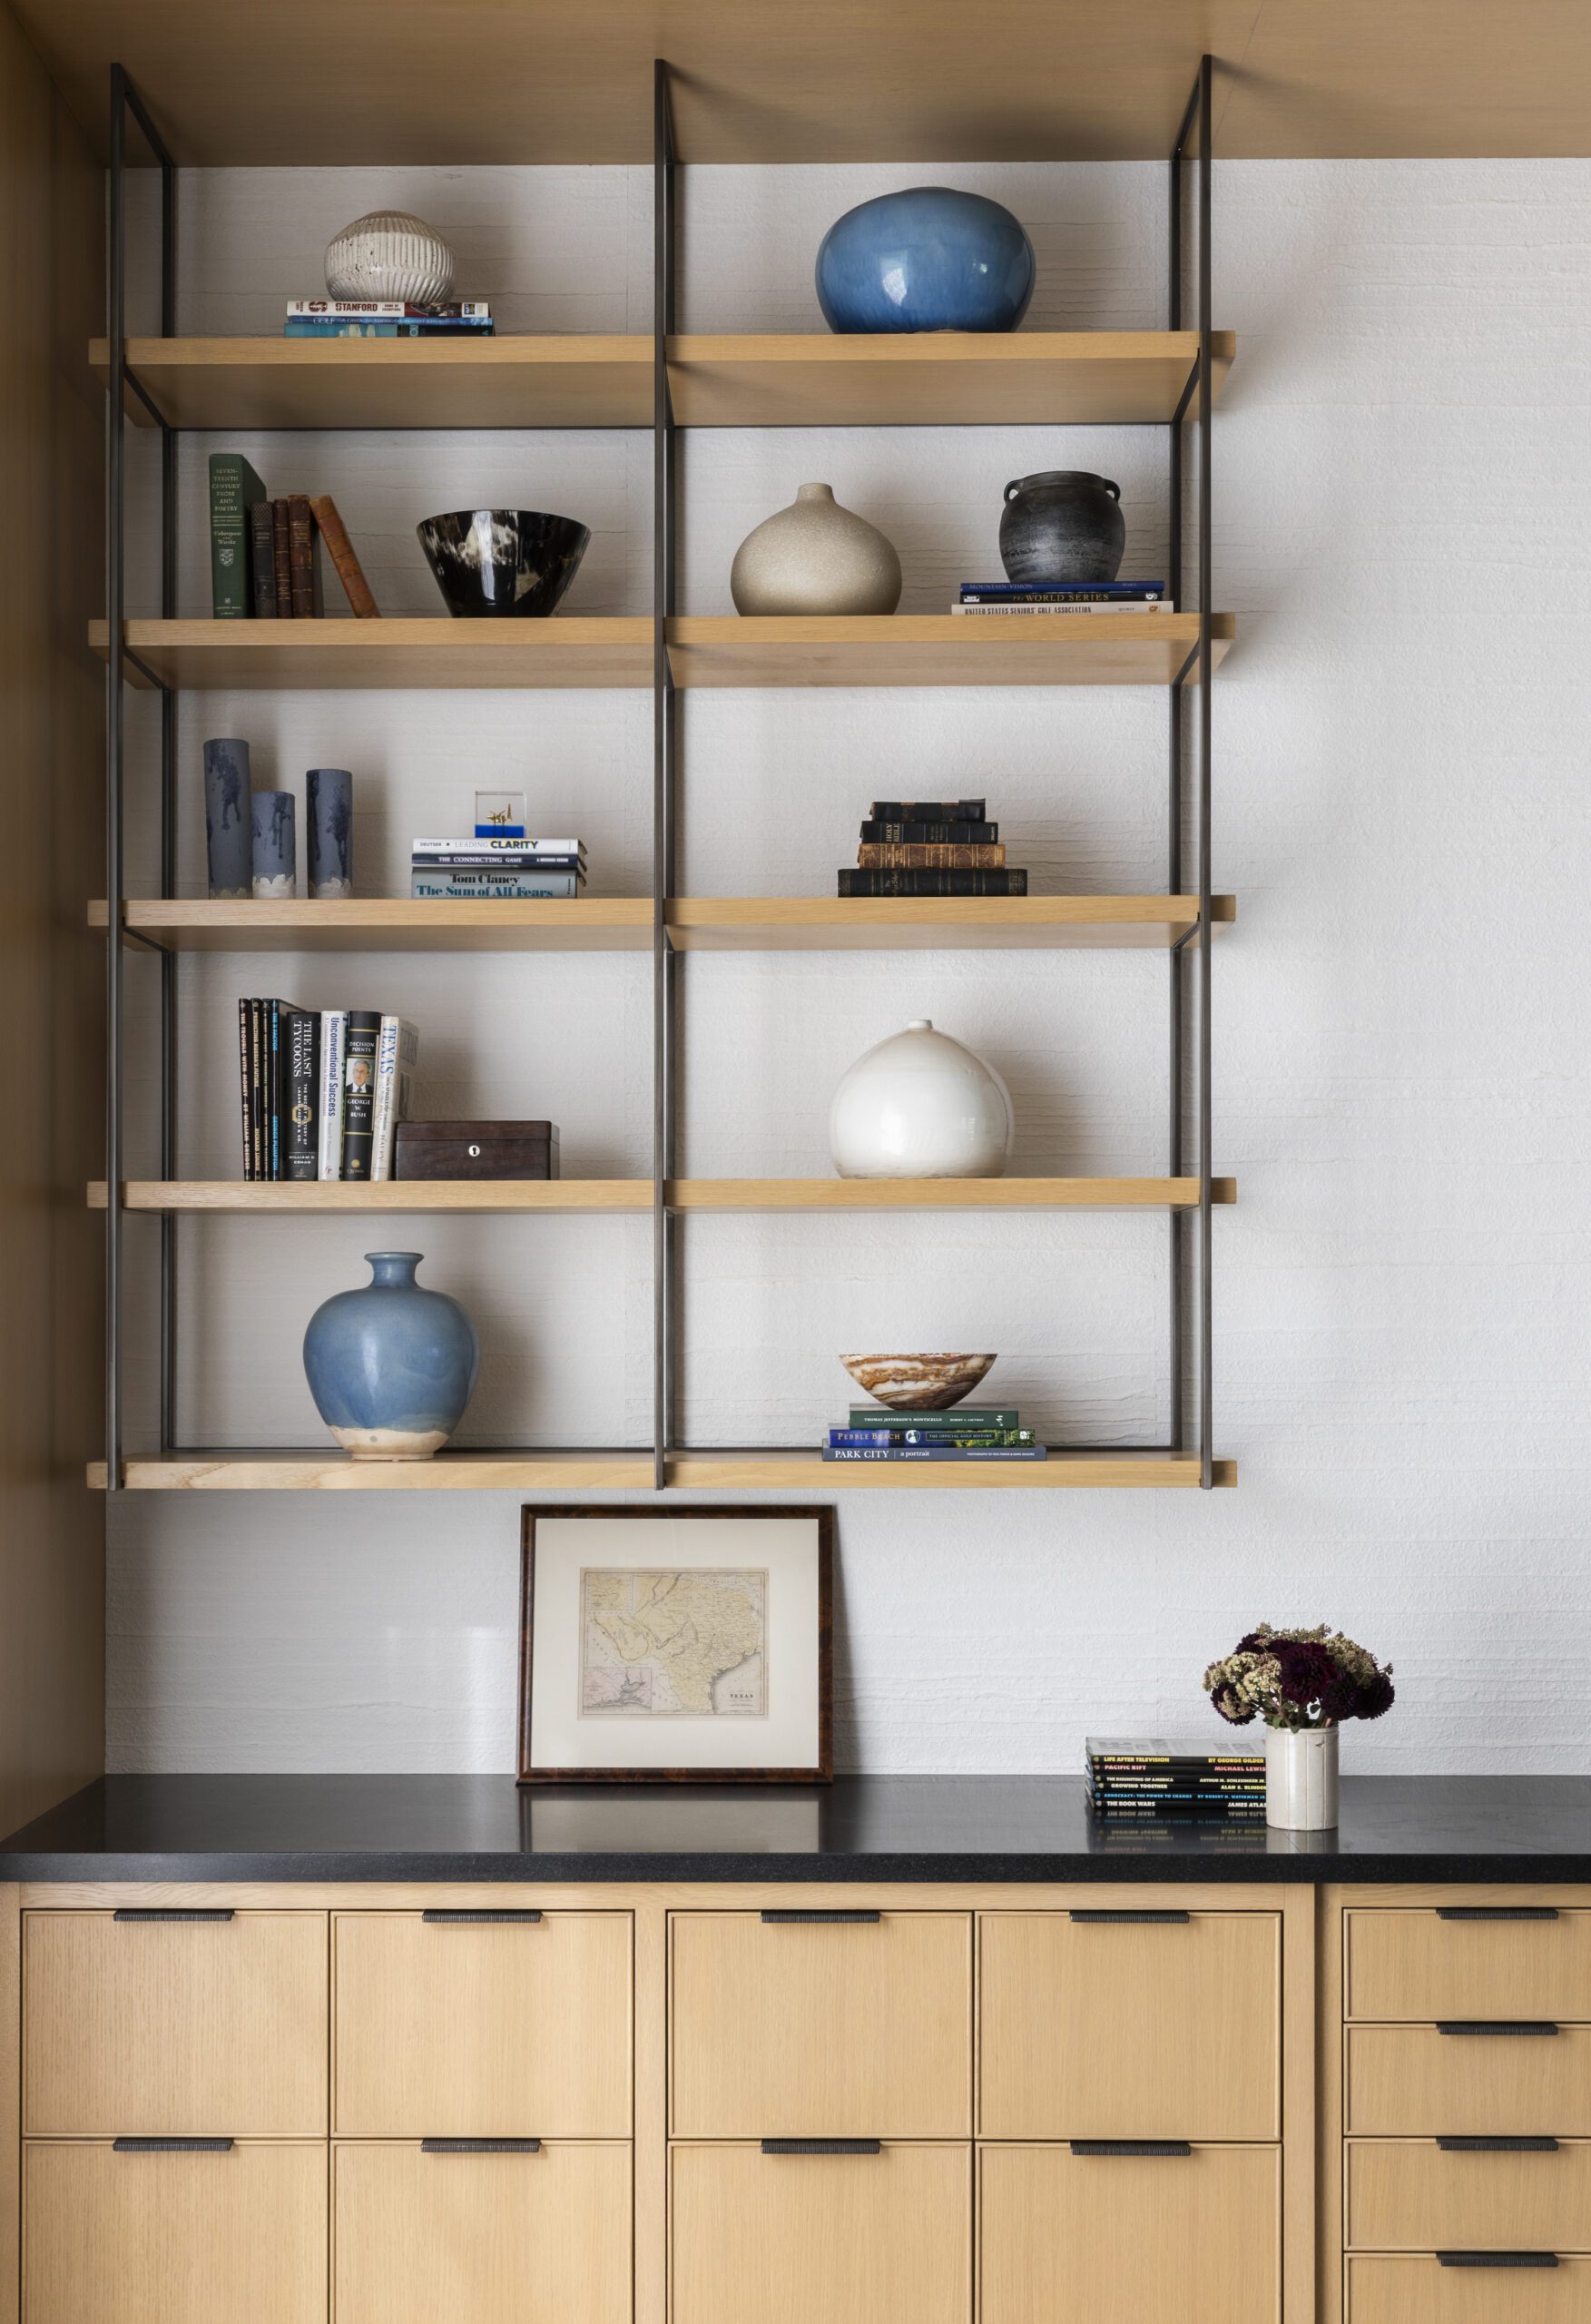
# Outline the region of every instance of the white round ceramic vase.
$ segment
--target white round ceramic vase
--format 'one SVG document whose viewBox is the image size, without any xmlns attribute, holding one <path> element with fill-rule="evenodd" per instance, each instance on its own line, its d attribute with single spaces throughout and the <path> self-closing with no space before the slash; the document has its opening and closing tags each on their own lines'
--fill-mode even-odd
<svg viewBox="0 0 1591 2324">
<path fill-rule="evenodd" d="M 1331 1726 L 1299 1730 L 1268 1728 L 1266 1738 L 1266 1821 L 1271 1827 L 1291 1830 L 1333 1829 L 1339 1822 L 1339 1728 Z"/>
<path fill-rule="evenodd" d="M 383 211 L 366 214 L 347 226 L 328 246 L 325 258 L 327 289 L 330 298 L 348 300 L 398 300 L 421 306 L 446 300 L 453 281 L 454 259 L 448 245 L 425 222 L 408 212 Z"/>
<path fill-rule="evenodd" d="M 999 1075 L 971 1050 L 924 1019 L 874 1047 L 850 1067 L 834 1092 L 830 1118 L 830 1141 L 836 1171 L 843 1177 L 988 1177 L 1003 1176 L 1010 1153 L 1013 1122 L 1009 1096 Z"/>
<path fill-rule="evenodd" d="M 894 613 L 903 585 L 899 555 L 885 536 L 864 519 L 836 502 L 830 485 L 810 482 L 799 487 L 796 501 L 756 527 L 741 543 L 732 566 L 731 594 L 737 611 L 743 615 L 876 615 Z"/>
</svg>

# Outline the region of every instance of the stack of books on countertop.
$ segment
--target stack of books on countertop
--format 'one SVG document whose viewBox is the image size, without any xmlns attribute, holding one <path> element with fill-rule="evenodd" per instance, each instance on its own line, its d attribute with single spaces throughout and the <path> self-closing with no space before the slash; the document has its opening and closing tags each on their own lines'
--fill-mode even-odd
<svg viewBox="0 0 1591 2324">
<path fill-rule="evenodd" d="M 378 610 L 334 500 L 329 496 L 292 495 L 272 498 L 250 462 L 238 453 L 214 453 L 208 458 L 213 615 L 215 619 L 317 617 L 323 612 L 319 544 L 323 539 L 356 618 L 378 618 Z"/>
<path fill-rule="evenodd" d="M 446 301 L 424 306 L 397 301 L 361 301 L 326 299 L 289 301 L 283 335 L 300 339 L 478 337 L 495 335 L 490 306 L 485 301 Z"/>
<path fill-rule="evenodd" d="M 987 820 L 985 799 L 925 802 L 874 801 L 861 824 L 857 869 L 840 868 L 838 876 L 840 897 L 1009 897 L 1027 893 L 1027 871 L 1007 868 L 998 824 Z"/>
<path fill-rule="evenodd" d="M 1016 1408 L 959 1408 L 950 1411 L 912 1413 L 873 1404 L 851 1407 L 848 1425 L 830 1428 L 821 1455 L 827 1462 L 1034 1462 L 1046 1459 L 1046 1447 L 1036 1442 L 1033 1430 L 1021 1427 Z"/>
<path fill-rule="evenodd" d="M 476 899 L 559 899 L 578 897 L 586 883 L 587 860 L 584 842 L 576 837 L 539 839 L 522 834 L 504 836 L 484 835 L 478 831 L 473 835 L 450 838 L 416 838 L 411 853 L 411 896 L 415 898 Z"/>
<path fill-rule="evenodd" d="M 1117 1822 L 1143 1822 L 1155 1819 L 1234 1822 L 1263 1820 L 1265 1812 L 1265 1756 L 1263 1750 L 1226 1746 L 1213 1749 L 1198 1741 L 1089 1737 L 1085 1743 L 1093 1810 L 1098 1816 Z"/>
<path fill-rule="evenodd" d="M 955 615 L 1050 614 L 1099 614 L 1170 610 L 1167 590 L 1163 581 L 1118 581 L 1106 584 L 1068 584 L 963 583 L 950 610 Z"/>
<path fill-rule="evenodd" d="M 392 1178 L 397 1123 L 409 1113 L 418 1040 L 415 1029 L 397 1015 L 347 1009 L 309 1011 L 274 999 L 241 999 L 238 1005 L 244 1179 L 249 1182 L 380 1181 Z"/>
</svg>

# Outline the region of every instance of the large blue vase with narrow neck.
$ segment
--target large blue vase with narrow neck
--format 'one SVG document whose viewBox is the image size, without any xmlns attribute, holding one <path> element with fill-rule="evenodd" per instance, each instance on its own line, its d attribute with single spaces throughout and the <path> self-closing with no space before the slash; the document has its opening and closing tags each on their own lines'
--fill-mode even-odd
<svg viewBox="0 0 1591 2324">
<path fill-rule="evenodd" d="M 339 1444 L 356 1459 L 417 1460 L 428 1458 L 448 1439 L 460 1420 L 475 1384 L 479 1357 L 478 1339 L 467 1314 L 455 1299 L 418 1285 L 415 1275 L 422 1256 L 409 1251 L 366 1254 L 374 1278 L 368 1285 L 334 1295 L 316 1311 L 306 1332 L 302 1358 L 316 1406 Z"/>
<path fill-rule="evenodd" d="M 1032 243 L 1019 221 L 1005 206 L 981 196 L 942 186 L 924 186 L 877 197 L 846 212 L 827 232 L 819 252 L 815 271 L 819 303 L 831 331 L 847 334 L 948 331 L 1013 331 L 1022 320 L 1034 291 L 1036 271 Z"/>
</svg>

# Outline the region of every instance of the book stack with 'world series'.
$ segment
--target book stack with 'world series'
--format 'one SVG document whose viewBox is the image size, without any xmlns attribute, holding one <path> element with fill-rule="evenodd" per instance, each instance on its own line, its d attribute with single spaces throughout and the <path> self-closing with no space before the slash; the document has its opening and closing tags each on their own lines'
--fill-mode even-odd
<svg viewBox="0 0 1591 2324">
<path fill-rule="evenodd" d="M 1033 1429 L 1021 1427 L 1017 1408 L 960 1408 L 947 1412 L 900 1412 L 877 1404 L 851 1407 L 848 1425 L 830 1428 L 821 1452 L 825 1462 L 1036 1462 L 1047 1458 L 1046 1447 L 1036 1442 Z"/>
<path fill-rule="evenodd" d="M 1091 1801 L 1095 1816 L 1115 1823 L 1176 1822 L 1263 1822 L 1265 1811 L 1265 1757 L 1263 1750 L 1234 1747 L 1212 1749 L 1203 1742 L 1131 1738 L 1109 1738 L 1089 1737 L 1085 1743 Z"/>
<path fill-rule="evenodd" d="M 489 836 L 477 830 L 474 835 L 447 838 L 416 838 L 411 852 L 411 897 L 468 900 L 575 899 L 582 892 L 587 877 L 586 850 L 578 837 L 539 839 L 525 835 Z"/>
<path fill-rule="evenodd" d="M 838 892 L 840 897 L 1000 897 L 1027 894 L 1027 871 L 1007 868 L 998 824 L 986 820 L 987 800 L 976 798 L 949 801 L 874 801 L 861 826 L 857 869 L 840 869 Z"/>
<path fill-rule="evenodd" d="M 963 582 L 949 611 L 959 615 L 992 615 L 1026 614 L 1108 615 L 1172 610 L 1164 582 L 1154 580 L 1095 584 Z"/>
</svg>

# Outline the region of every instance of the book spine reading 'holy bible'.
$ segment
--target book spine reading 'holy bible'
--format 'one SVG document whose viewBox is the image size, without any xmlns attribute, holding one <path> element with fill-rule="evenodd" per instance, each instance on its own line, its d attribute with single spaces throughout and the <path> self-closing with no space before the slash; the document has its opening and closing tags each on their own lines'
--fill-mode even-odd
<svg viewBox="0 0 1591 2324">
<path fill-rule="evenodd" d="M 379 1013 L 366 1011 L 348 1012 L 344 1087 L 344 1115 L 341 1177 L 346 1180 L 369 1181 L 372 1170 L 376 1068 L 381 1022 Z"/>
</svg>

